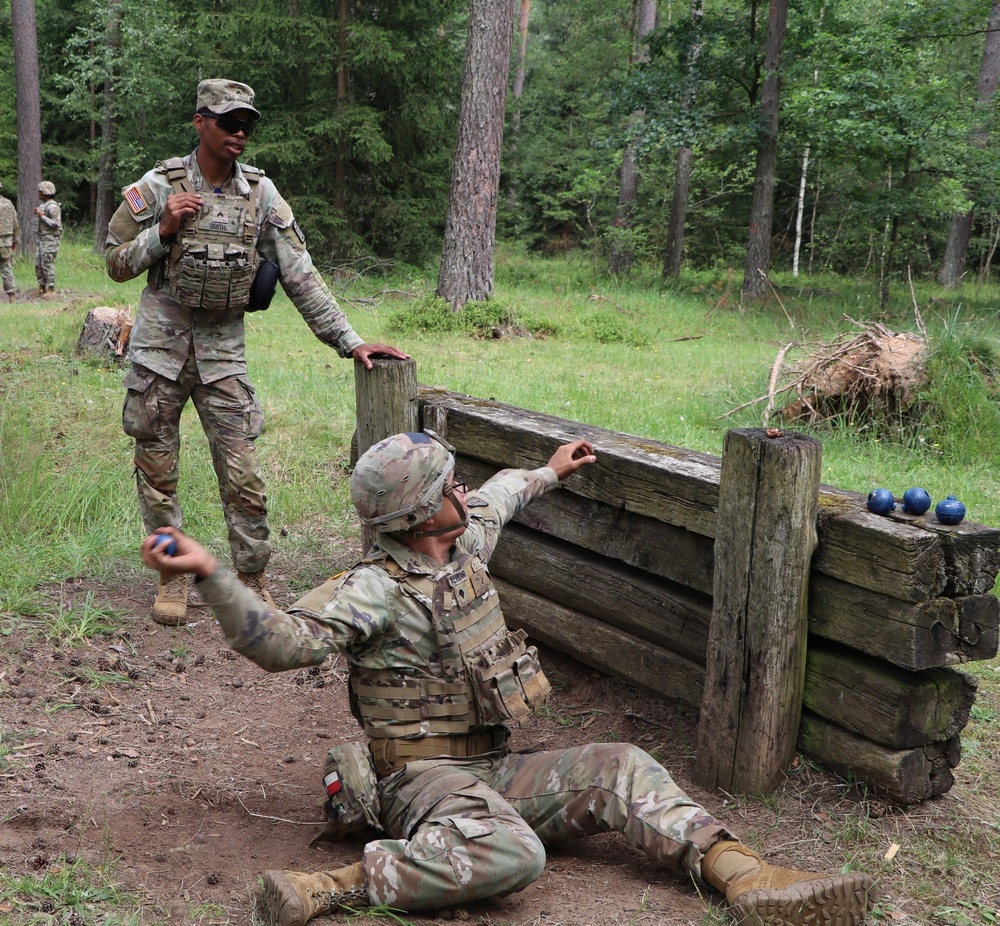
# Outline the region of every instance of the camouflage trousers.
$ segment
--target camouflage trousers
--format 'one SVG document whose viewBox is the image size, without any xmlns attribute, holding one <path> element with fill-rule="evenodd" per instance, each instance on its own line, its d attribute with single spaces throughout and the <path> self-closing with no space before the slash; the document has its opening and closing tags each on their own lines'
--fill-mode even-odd
<svg viewBox="0 0 1000 926">
<path fill-rule="evenodd" d="M 0 247 L 0 279 L 2 279 L 3 290 L 6 294 L 11 295 L 16 294 L 18 290 L 13 274 L 13 263 L 14 255 L 11 247 Z"/>
<path fill-rule="evenodd" d="M 257 572 L 265 567 L 271 555 L 264 480 L 259 471 L 254 441 L 263 428 L 263 413 L 251 385 L 243 376 L 230 376 L 208 384 L 200 382 L 194 357 L 190 355 L 175 382 L 135 363 L 124 381 L 127 391 L 123 409 L 123 431 L 135 439 L 135 469 L 141 515 L 147 534 L 164 525 L 182 529 L 183 519 L 176 492 L 179 477 L 180 417 L 189 397 L 194 405 L 209 443 L 227 527 L 234 564 L 240 572 Z"/>
<path fill-rule="evenodd" d="M 519 891 L 540 877 L 545 863 L 545 845 L 602 832 L 617 831 L 649 858 L 700 875 L 700 862 L 707 849 L 720 838 L 734 838 L 725 826 L 682 792 L 665 769 L 643 750 L 628 744 L 613 743 L 534 753 L 492 754 L 471 759 L 431 759 L 413 762 L 381 783 L 381 822 L 389 836 L 367 843 L 362 857 L 371 904 L 387 904 L 410 912 L 431 909 Z"/>
<path fill-rule="evenodd" d="M 55 288 L 55 272 L 54 267 L 59 245 L 58 241 L 53 245 L 43 242 L 39 242 L 35 255 L 35 268 L 36 276 L 40 289 Z"/>
</svg>

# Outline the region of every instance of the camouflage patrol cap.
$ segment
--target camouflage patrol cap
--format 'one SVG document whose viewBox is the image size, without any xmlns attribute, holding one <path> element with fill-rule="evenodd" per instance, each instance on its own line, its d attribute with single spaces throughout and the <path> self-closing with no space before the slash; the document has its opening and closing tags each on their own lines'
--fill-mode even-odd
<svg viewBox="0 0 1000 926">
<path fill-rule="evenodd" d="M 56 195 L 56 189 L 53 183 L 49 181 L 41 181 L 38 185 L 38 192 L 43 195 L 52 196 Z"/>
<path fill-rule="evenodd" d="M 378 532 L 395 532 L 406 531 L 434 516 L 442 508 L 444 481 L 454 469 L 453 448 L 440 439 L 433 431 L 426 430 L 419 433 L 405 433 L 394 435 L 375 444 L 360 457 L 351 477 L 351 496 L 362 522 Z"/>
<path fill-rule="evenodd" d="M 262 114 L 252 105 L 255 97 L 255 91 L 246 84 L 224 79 L 208 79 L 200 82 L 198 86 L 196 108 L 196 112 L 205 109 L 220 115 L 236 110 L 249 110 L 259 119 Z"/>
</svg>

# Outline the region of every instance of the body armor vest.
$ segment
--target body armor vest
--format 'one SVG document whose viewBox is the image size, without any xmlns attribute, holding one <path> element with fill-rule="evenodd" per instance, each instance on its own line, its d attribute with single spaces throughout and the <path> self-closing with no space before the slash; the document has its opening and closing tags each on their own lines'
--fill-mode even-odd
<svg viewBox="0 0 1000 926">
<path fill-rule="evenodd" d="M 502 614 L 497 594 L 485 565 L 473 554 L 461 554 L 433 577 L 409 574 L 390 559 L 375 561 L 397 582 L 402 593 L 416 600 L 429 614 L 442 671 L 439 677 L 420 677 L 399 669 L 377 669 L 351 665 L 350 684 L 351 710 L 373 741 L 397 738 L 460 737 L 494 730 L 511 721 L 518 722 L 544 703 L 551 689 L 539 663 L 536 647 L 526 645 L 524 631 L 508 631 Z M 308 610 L 312 611 L 317 603 L 310 600 Z M 324 597 L 332 598 L 333 588 Z"/>
<path fill-rule="evenodd" d="M 192 310 L 220 311 L 246 309 L 258 259 L 256 248 L 258 233 L 256 214 L 259 173 L 255 168 L 241 167 L 250 187 L 249 197 L 209 192 L 200 192 L 204 202 L 199 213 L 185 218 L 166 263 L 162 284 L 179 305 Z M 194 192 L 182 158 L 172 158 L 159 164 L 175 192 Z"/>
<path fill-rule="evenodd" d="M 0 197 L 0 246 L 12 247 L 16 214 L 16 209 L 10 201 Z"/>
</svg>

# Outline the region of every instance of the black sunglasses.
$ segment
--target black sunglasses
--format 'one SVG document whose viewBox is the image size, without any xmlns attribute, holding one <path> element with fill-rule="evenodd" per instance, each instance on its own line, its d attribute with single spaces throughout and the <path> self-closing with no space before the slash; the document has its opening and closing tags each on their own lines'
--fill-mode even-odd
<svg viewBox="0 0 1000 926">
<path fill-rule="evenodd" d="M 248 140 L 256 129 L 258 120 L 251 120 L 241 119 L 228 114 L 218 114 L 210 112 L 203 112 L 199 114 L 204 117 L 214 119 L 219 128 L 228 134 L 236 135 L 242 131 Z"/>
</svg>

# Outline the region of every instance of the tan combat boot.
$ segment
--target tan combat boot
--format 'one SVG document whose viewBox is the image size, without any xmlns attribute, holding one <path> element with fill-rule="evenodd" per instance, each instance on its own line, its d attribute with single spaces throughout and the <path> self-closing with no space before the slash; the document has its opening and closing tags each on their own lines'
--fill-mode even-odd
<svg viewBox="0 0 1000 926">
<path fill-rule="evenodd" d="M 277 610 L 274 600 L 266 586 L 264 570 L 261 570 L 255 573 L 250 573 L 238 571 L 238 577 L 241 582 L 263 599 L 267 606 L 272 610 Z"/>
<path fill-rule="evenodd" d="M 358 862 L 350 866 L 331 872 L 306 873 L 272 870 L 264 871 L 261 901 L 261 911 L 270 926 L 302 926 L 315 916 L 330 913 L 341 908 L 355 908 L 368 906 L 369 902 L 362 862 Z"/>
<path fill-rule="evenodd" d="M 186 617 L 188 594 L 188 580 L 185 574 L 169 576 L 161 573 L 156 598 L 153 605 L 151 615 L 154 622 L 167 626 L 177 626 L 186 623 Z"/>
<path fill-rule="evenodd" d="M 741 926 L 807 926 L 818 922 L 828 926 L 860 926 L 874 901 L 872 877 L 856 872 L 844 875 L 823 875 L 772 866 L 738 842 L 722 840 L 710 847 L 701 864 L 703 879 L 725 894 L 732 915 Z"/>
</svg>

